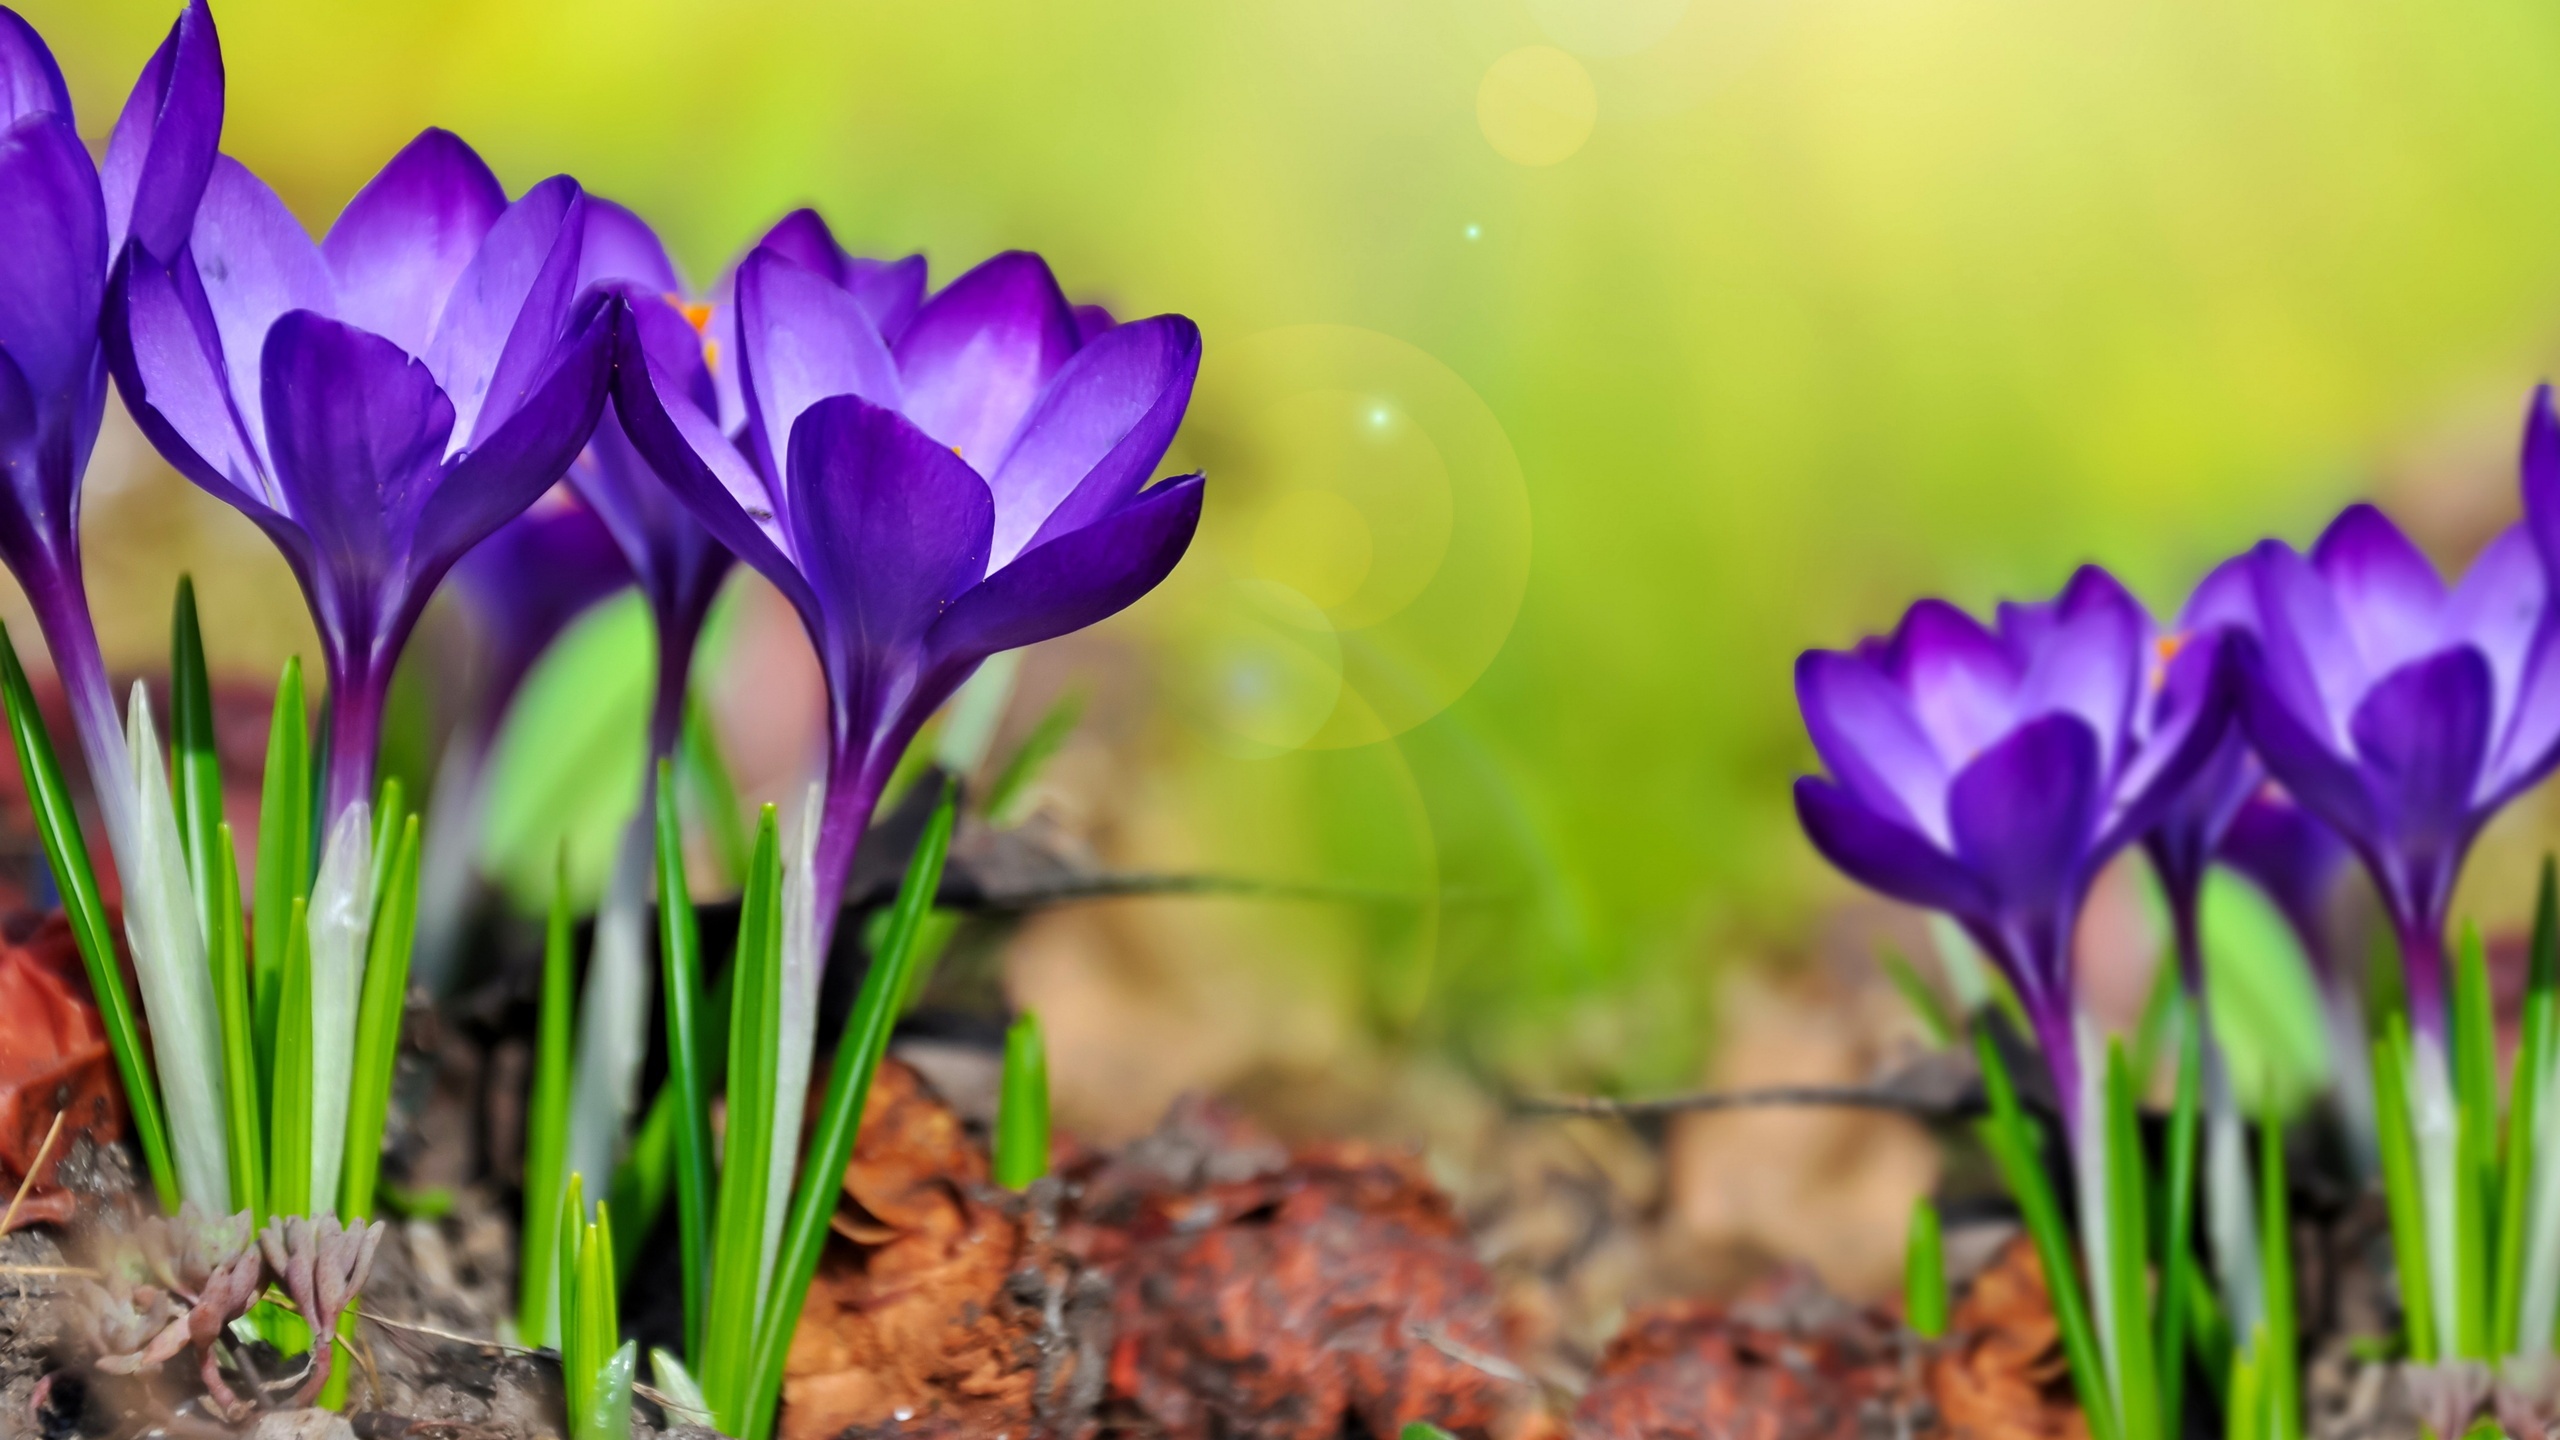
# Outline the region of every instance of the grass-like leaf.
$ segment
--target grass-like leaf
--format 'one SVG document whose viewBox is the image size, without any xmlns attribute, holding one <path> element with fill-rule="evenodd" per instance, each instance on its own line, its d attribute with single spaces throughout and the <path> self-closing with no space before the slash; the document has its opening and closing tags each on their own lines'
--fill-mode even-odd
<svg viewBox="0 0 2560 1440">
<path fill-rule="evenodd" d="M 2493 1285 L 2488 1274 L 2495 1220 L 2488 1212 L 2494 1202 L 2499 1110 L 2496 1071 L 2496 1032 L 2483 945 L 2476 927 L 2466 923 L 2456 952 L 2452 1029 L 2456 1169 L 2452 1188 L 2457 1317 L 2454 1334 L 2457 1353 L 2465 1359 L 2490 1360 Z"/>
<path fill-rule="evenodd" d="M 5 626 L 0 626 L 0 708 L 5 708 L 14 749 L 46 859 L 58 889 L 97 1004 L 157 1199 L 165 1210 L 176 1210 L 180 1196 L 161 1094 L 114 941 L 73 803 L 34 696 Z"/>
<path fill-rule="evenodd" d="M 712 1145 L 709 1119 L 708 1078 L 714 1062 L 707 1055 L 701 1004 L 702 990 L 699 931 L 691 903 L 683 854 L 683 834 L 671 764 L 661 759 L 655 789 L 656 866 L 659 903 L 662 1000 L 670 1051 L 663 1109 L 653 1110 L 650 1125 L 663 1113 L 673 1138 L 673 1159 L 684 1290 L 686 1354 L 698 1358 L 702 1355 L 702 1328 L 708 1301 L 709 1236 L 712 1200 Z"/>
<path fill-rule="evenodd" d="M 135 790 L 131 854 L 117 856 L 126 899 L 124 918 L 147 1019 L 181 1196 L 210 1212 L 229 1203 L 231 1193 L 219 1015 L 206 950 L 207 931 L 199 922 L 189 870 L 146 686 L 137 681 L 130 693 L 126 738 Z"/>
<path fill-rule="evenodd" d="M 715 1206 L 709 1307 L 705 1326 L 701 1378 L 723 1430 L 740 1435 L 752 1388 L 751 1361 L 756 1338 L 767 1194 L 771 1179 L 772 1095 L 779 1060 L 782 881 L 775 810 L 766 805 L 760 819 L 749 883 L 742 901 L 733 975 L 727 1090 L 727 1124 Z"/>
<path fill-rule="evenodd" d="M 270 1057 L 268 1198 L 271 1215 L 306 1216 L 312 1214 L 313 1085 L 310 962 L 305 902 L 298 897 L 289 902 L 287 938 L 277 969 L 276 1046 Z M 303 1319 L 287 1310 L 265 1309 L 264 1337 L 289 1354 L 306 1347 L 310 1336 Z"/>
<path fill-rule="evenodd" d="M 371 1218 L 403 1019 L 416 918 L 421 841 L 419 820 L 408 816 L 392 850 L 394 856 L 384 888 L 384 898 L 370 938 L 354 1049 L 353 1088 L 346 1119 L 345 1154 L 338 1203 L 341 1220 L 351 1225 Z"/>
<path fill-rule="evenodd" d="M 347 1108 L 351 1097 L 355 1032 L 373 907 L 372 807 L 359 801 L 334 819 L 306 910 L 310 957 L 311 1011 L 313 1197 L 325 1203 L 337 1194 L 344 1164 Z"/>
<path fill-rule="evenodd" d="M 979 808 L 992 825 L 1012 824 L 1016 811 L 1047 764 L 1063 746 L 1080 719 L 1085 701 L 1081 693 L 1071 691 L 1055 701 L 1009 758 L 988 787 Z"/>
<path fill-rule="evenodd" d="M 1935 989 L 1918 971 L 1909 959 L 1897 951 L 1887 949 L 1881 957 L 1882 969 L 1917 1020 L 1933 1048 L 1946 1049 L 1956 1042 L 1959 1024 Z"/>
<path fill-rule="evenodd" d="M 781 1387 L 784 1360 L 814 1273 L 853 1151 L 870 1084 L 885 1053 L 896 1020 L 895 1001 L 905 988 L 907 968 L 914 962 L 917 935 L 939 885 L 956 817 L 956 788 L 948 781 L 912 856 L 892 910 L 893 920 L 886 945 L 874 958 L 838 1041 L 828 1091 L 818 1117 L 785 1233 L 773 1285 L 764 1298 L 753 1349 L 752 1386 L 743 1416 L 734 1410 L 722 1414 L 723 1428 L 748 1440 L 770 1440 Z"/>
<path fill-rule="evenodd" d="M 249 984 L 246 929 L 237 879 L 236 856 L 231 827 L 218 823 L 212 852 L 217 880 L 210 890 L 217 902 L 209 952 L 221 1028 L 227 1125 L 233 1210 L 250 1212 L 255 1226 L 263 1226 L 268 1216 L 265 1180 L 268 1161 L 260 1103 L 266 1088 L 258 1064 Z"/>
<path fill-rule="evenodd" d="M 2405 1012 L 2389 1014 L 2381 1037 L 2374 1044 L 2372 1057 L 2379 1145 L 2409 1359 L 2424 1365 L 2440 1358 L 2434 1298 L 2437 1292 L 2430 1270 L 2423 1197 L 2414 1129 L 2409 1115 L 2408 1036 Z"/>
<path fill-rule="evenodd" d="M 1977 1028 L 1976 1045 L 1990 1113 L 1976 1124 L 1976 1131 L 2017 1204 L 2046 1275 L 2067 1362 L 2093 1440 L 2125 1440 L 2109 1390 L 2104 1361 L 2073 1249 L 2050 1181 L 2042 1165 L 2038 1132 L 2020 1107 L 2013 1082 L 1986 1025 Z"/>
<path fill-rule="evenodd" d="M 1924 1195 L 1915 1202 L 1907 1232 L 1905 1264 L 1905 1325 L 1924 1339 L 1935 1340 L 1944 1334 L 1948 1323 L 1950 1304 L 1945 1268 L 1942 1224 L 1935 1202 Z"/>
<path fill-rule="evenodd" d="M 2163 1428 L 2149 1297 L 2148 1227 L 2144 1158 L 2139 1135 L 2133 1083 L 2123 1046 L 2111 1042 L 2106 1049 L 2103 1117 L 2090 1117 L 2102 1125 L 2109 1207 L 2106 1262 L 2112 1271 L 2107 1297 L 2115 1309 L 2119 1349 L 2119 1427 L 2124 1440 L 2160 1440 Z"/>
<path fill-rule="evenodd" d="M 2163 1249 L 2160 1264 L 2161 1288 L 2157 1306 L 2158 1339 L 2155 1348 L 2161 1388 L 2161 1417 L 2167 1433 L 2176 1434 L 2184 1418 L 2188 1293 L 2203 1286 L 2193 1254 L 2196 1176 L 2201 1117 L 2203 1032 L 2201 1006 L 2183 1003 L 2174 1026 L 2177 1064 L 2174 1095 L 2165 1158 Z"/>
<path fill-rule="evenodd" d="M 283 922 L 298 900 L 307 901 L 311 879 L 311 774 L 307 715 L 299 657 L 286 661 L 273 703 L 262 783 L 252 918 L 253 995 L 258 1054 L 271 1057 L 276 1053 L 278 1018 L 288 928 Z M 298 920 L 289 929 L 301 933 Z"/>
<path fill-rule="evenodd" d="M 2298 1333 L 2287 1176 L 2282 1125 L 2276 1104 L 2271 1099 L 2264 1109 L 2260 1137 L 2261 1253 L 2264 1275 L 2266 1318 L 2257 1352 L 2268 1417 L 2267 1432 L 2275 1440 L 2301 1440 L 2303 1429 L 2298 1378 Z"/>
<path fill-rule="evenodd" d="M 2552 952 L 2554 864 L 2546 855 L 2541 877 L 2518 1047 L 2510 1083 L 2503 1152 L 2500 1158 L 2496 1242 L 2491 1270 L 2494 1284 L 2493 1353 L 2505 1357 L 2517 1353 L 2522 1332 L 2533 1201 L 2536 1144 L 2554 1021 L 2555 985 L 2560 985 L 2560 955 Z"/>
<path fill-rule="evenodd" d="M 222 822 L 222 782 L 215 740 L 210 685 L 191 576 L 180 576 L 172 618 L 171 746 L 178 828 L 189 866 L 200 924 L 209 939 L 219 922 L 220 904 L 217 888 L 238 889 L 237 871 L 218 870 L 216 831 Z"/>
<path fill-rule="evenodd" d="M 1050 1101 L 1044 1036 L 1036 1014 L 1025 1011 L 1011 1025 L 1006 1033 L 993 1151 L 993 1178 L 997 1184 L 1020 1192 L 1048 1173 L 1050 1160 Z"/>
<path fill-rule="evenodd" d="M 586 1423 L 577 1440 L 628 1440 L 632 1433 L 632 1396 L 636 1378 L 637 1342 L 624 1342 L 599 1366 L 593 1379 Z M 608 1239 L 604 1248 L 612 1248 Z"/>
<path fill-rule="evenodd" d="M 697 1380 L 679 1358 L 664 1349 L 653 1347 L 649 1353 L 654 1384 L 665 1406 L 676 1413 L 671 1417 L 679 1421 L 708 1427 L 711 1415 Z"/>
<path fill-rule="evenodd" d="M 559 1224 L 562 1202 L 572 1046 L 572 921 L 565 854 L 556 867 L 554 894 L 546 929 L 533 1075 L 528 1099 L 523 1169 L 525 1184 L 519 1258 L 518 1332 L 526 1344 L 551 1344 L 561 1340 L 553 1309 L 555 1265 L 563 1241 Z"/>
<path fill-rule="evenodd" d="M 2560 1070 L 2560 872 L 2547 855 L 2540 876 L 2522 1043 L 2539 1057 L 2531 1076 L 2536 1113 L 2531 1127 L 2510 1127 L 2509 1173 L 2526 1172 L 2527 1186 L 2525 1233 L 2520 1255 L 2513 1261 L 2522 1281 L 2515 1324 L 2502 1354 L 2552 1345 L 2560 1311 L 2560 1091 L 2554 1091 L 2554 1072 Z M 2520 1054 L 2517 1088 L 2523 1094 L 2527 1076 Z"/>
<path fill-rule="evenodd" d="M 677 758 L 681 778 L 699 796 L 699 808 L 723 879 L 730 888 L 744 888 L 752 865 L 752 834 L 745 820 L 745 809 L 718 742 L 717 734 L 698 696 L 688 696 Z"/>
<path fill-rule="evenodd" d="M 568 1138 L 569 1164 L 585 1173 L 605 1177 L 614 1176 L 637 1103 L 642 1070 L 649 1047 L 652 986 L 647 911 L 652 865 L 650 816 L 636 813 L 625 828 L 595 919 L 579 1006 Z"/>
<path fill-rule="evenodd" d="M 557 1339 L 553 1343 L 560 1357 L 565 1405 L 571 1435 L 580 1434 L 593 1380 L 593 1363 L 589 1353 L 590 1329 L 583 1321 L 583 1252 L 588 1238 L 582 1176 L 574 1171 L 566 1176 L 553 1209 L 552 1229 L 557 1238 L 552 1257 L 540 1277 L 529 1271 L 520 1272 L 520 1285 L 530 1288 L 538 1278 L 558 1296 Z"/>
</svg>

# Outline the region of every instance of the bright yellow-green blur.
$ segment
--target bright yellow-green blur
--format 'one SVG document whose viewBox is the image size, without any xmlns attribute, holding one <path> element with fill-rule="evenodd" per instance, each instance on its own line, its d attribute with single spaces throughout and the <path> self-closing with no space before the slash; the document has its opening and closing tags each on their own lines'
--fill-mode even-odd
<svg viewBox="0 0 2560 1440">
<path fill-rule="evenodd" d="M 1331 927 L 1284 919 L 1310 984 L 1387 1034 L 1420 1033 L 1517 1072 L 1645 1085 L 1686 1076 L 1713 967 L 1801 944 L 1814 906 L 1841 893 L 1794 829 L 1787 781 L 1809 761 L 1789 687 L 1795 653 L 1889 625 L 1909 596 L 1938 589 L 1971 604 L 2053 588 L 2079 560 L 2103 559 L 2164 607 L 2212 560 L 2270 530 L 2305 540 L 2335 502 L 2388 481 L 2423 535 L 2460 538 L 2513 505 L 2507 447 L 2560 317 L 2560 11 L 2532 0 L 2088 0 L 1296 0 L 1292 3 L 845 3 L 841 0 L 221 0 L 231 85 L 228 143 L 318 225 L 413 130 L 442 123 L 483 149 L 513 189 L 560 169 L 651 217 L 701 277 L 789 205 L 816 202 L 855 247 L 931 255 L 937 281 L 996 248 L 1039 248 L 1078 296 L 1197 317 L 1211 357 L 1177 461 L 1211 471 L 1210 517 L 1177 578 L 1117 627 L 1154 647 L 1156 720 L 1134 853 L 1155 863 L 1428 890 L 1440 904 Z M 27 13 L 57 47 L 95 135 L 175 8 L 171 0 L 35 0 Z"/>
</svg>

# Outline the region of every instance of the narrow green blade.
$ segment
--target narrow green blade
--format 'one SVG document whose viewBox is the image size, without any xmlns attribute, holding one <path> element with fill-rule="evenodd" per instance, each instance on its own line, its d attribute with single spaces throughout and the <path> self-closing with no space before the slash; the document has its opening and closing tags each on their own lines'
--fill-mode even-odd
<svg viewBox="0 0 2560 1440">
<path fill-rule="evenodd" d="M 699 931 L 690 898 L 683 853 L 683 835 L 671 765 L 660 760 L 656 788 L 656 840 L 662 974 L 662 1004 L 668 1029 L 669 1065 L 664 1104 L 674 1138 L 675 1183 L 683 1277 L 687 1356 L 700 1360 L 709 1293 L 708 1273 L 712 1196 L 712 1156 L 708 1088 L 714 1061 L 705 1052 Z"/>
<path fill-rule="evenodd" d="M 172 621 L 172 680 L 171 741 L 176 813 L 204 934 L 212 936 L 220 915 L 216 887 L 238 888 L 237 872 L 218 874 L 215 831 L 222 822 L 222 783 L 216 746 L 209 679 L 191 576 L 180 576 Z"/>
<path fill-rule="evenodd" d="M 2496 1031 L 2483 944 L 2476 926 L 2465 923 L 2458 947 L 2455 967 L 2453 1035 L 2457 1146 L 2455 1238 L 2458 1270 L 2455 1290 L 2459 1311 L 2453 1331 L 2461 1358 L 2489 1360 L 2494 1287 L 2489 1273 L 2495 1217 L 2499 1100 L 2496 1073 Z"/>
<path fill-rule="evenodd" d="M 734 983 L 728 1060 L 727 1127 L 715 1207 L 710 1294 L 701 1377 L 723 1431 L 740 1435 L 752 1386 L 751 1365 L 759 1310 L 762 1239 L 771 1167 L 773 1092 L 778 1065 L 781 941 L 779 918 L 782 881 L 776 813 L 770 805 L 762 811 L 732 969 Z"/>
<path fill-rule="evenodd" d="M 875 956 L 838 1040 L 829 1087 L 813 1132 L 807 1160 L 786 1224 L 774 1289 L 765 1299 L 753 1345 L 752 1385 L 744 1415 L 726 1413 L 723 1428 L 748 1440 L 770 1440 L 781 1387 L 784 1360 L 850 1164 L 870 1083 L 885 1052 L 896 1020 L 895 1001 L 907 986 L 907 970 L 915 962 L 917 937 L 937 891 L 956 819 L 957 791 L 949 781 L 912 857 L 895 901 L 886 945 Z"/>
<path fill-rule="evenodd" d="M 2409 1358 L 2419 1364 L 2433 1363 L 2441 1353 L 2425 1237 L 2424 1202 L 2418 1172 L 2416 1143 L 2407 1104 L 2407 1023 L 2405 1013 L 2390 1015 L 2372 1053 L 2378 1139 Z"/>
<path fill-rule="evenodd" d="M 562 1333 L 555 1328 L 551 1279 L 563 1240 L 559 1229 L 573 1045 L 572 926 L 565 853 L 556 866 L 554 897 L 547 924 L 534 1072 L 529 1094 L 524 1162 L 525 1191 L 519 1271 L 518 1329 L 526 1344 L 549 1344 Z"/>
<path fill-rule="evenodd" d="M 25 674 L 4 626 L 0 626 L 0 705 L 5 707 L 13 744 L 48 865 L 54 877 L 105 1028 L 155 1193 L 164 1210 L 175 1211 L 179 1196 L 169 1131 L 156 1079 L 69 791 Z"/>
<path fill-rule="evenodd" d="M 2266 1106 L 2260 1133 L 2261 1253 L 2267 1314 L 2258 1353 L 2268 1415 L 2268 1433 L 2276 1440 L 2300 1440 L 2303 1432 L 2299 1390 L 2298 1339 L 2287 1173 L 2282 1127 L 2275 1104 Z"/>
<path fill-rule="evenodd" d="M 2163 1430 L 2148 1290 L 2149 1270 L 2146 1248 L 2150 1237 L 2144 1168 L 2130 1067 L 2122 1044 L 2110 1042 L 2106 1053 L 2104 1137 L 2109 1207 L 2108 1243 L 2110 1272 L 2109 1299 L 2115 1310 L 2122 1371 L 2119 1422 L 2125 1440 L 2160 1440 Z"/>
<path fill-rule="evenodd" d="M 582 1323 L 582 1257 L 590 1226 L 586 1224 L 582 1175 L 572 1171 L 565 1179 L 551 1221 L 557 1239 L 554 1259 L 545 1272 L 558 1300 L 556 1348 L 561 1358 L 565 1406 L 573 1435 L 582 1433 L 595 1364 L 587 1352 L 588 1327 Z"/>
<path fill-rule="evenodd" d="M 372 933 L 360 1001 L 338 1208 L 342 1219 L 352 1225 L 374 1214 L 375 1191 L 405 1008 L 417 910 L 420 851 L 420 824 L 415 816 L 406 818 L 393 849 L 394 857 Z M 387 788 L 396 796 L 396 780 Z"/>
<path fill-rule="evenodd" d="M 298 897 L 288 905 L 289 937 L 279 965 L 276 1035 L 269 1085 L 273 1100 L 270 1112 L 269 1202 L 273 1213 L 290 1216 L 311 1215 L 312 1088 L 313 1084 L 310 961 L 303 903 Z"/>
<path fill-rule="evenodd" d="M 1034 781 L 1071 734 L 1082 713 L 1084 701 L 1080 693 L 1071 692 L 1062 696 L 1045 712 L 988 787 L 980 808 L 991 824 L 1009 824 L 1019 803 L 1027 796 Z"/>
<path fill-rule="evenodd" d="M 2202 1286 L 2192 1249 L 2201 1112 L 2201 1071 L 2203 1036 L 2198 1008 L 2182 1003 L 2176 1028 L 2177 1070 L 2166 1156 L 2167 1171 L 2163 1191 L 2165 1214 L 2161 1263 L 2162 1289 L 2157 1307 L 2159 1336 L 2155 1351 L 2161 1386 L 2161 1415 L 2166 1434 L 2179 1434 L 2185 1410 L 2188 1293 Z"/>
<path fill-rule="evenodd" d="M 1954 1045 L 1958 1033 L 1958 1023 L 1936 991 L 1920 974 L 1908 958 L 1896 951 L 1888 950 L 1880 957 L 1883 970 L 1919 1022 L 1933 1047 L 1943 1049 Z"/>
<path fill-rule="evenodd" d="M 276 1054 L 278 1009 L 288 935 L 276 922 L 308 897 L 313 865 L 310 840 L 312 771 L 310 767 L 308 723 L 299 659 L 293 657 L 283 667 L 272 711 L 262 786 L 252 914 L 253 1001 L 259 1055 Z M 290 929 L 298 935 L 302 924 L 297 920 Z"/>
<path fill-rule="evenodd" d="M 262 1226 L 267 1218 L 265 1137 L 259 1106 L 265 1086 L 258 1069 L 253 1017 L 248 989 L 247 946 L 231 827 L 226 823 L 215 827 L 214 872 L 233 881 L 212 887 L 217 903 L 210 953 L 222 1036 L 233 1208 L 250 1212 L 254 1224 Z"/>
<path fill-rule="evenodd" d="M 748 880 L 752 863 L 752 835 L 744 819 L 745 808 L 717 740 L 717 735 L 697 695 L 688 697 L 679 748 L 680 775 L 699 793 L 707 830 L 724 880 L 730 887 L 743 889 Z"/>
<path fill-rule="evenodd" d="M 1934 1340 L 1944 1335 L 1949 1319 L 1950 1300 L 1945 1270 L 1942 1227 L 1939 1212 L 1932 1200 L 1924 1195 L 1915 1202 L 1907 1234 L 1904 1296 L 1906 1325 L 1923 1339 Z"/>
<path fill-rule="evenodd" d="M 1026 1011 L 1013 1022 L 1006 1035 L 992 1165 L 996 1184 L 1020 1192 L 1048 1173 L 1050 1160 L 1050 1103 L 1044 1037 L 1036 1014 Z"/>
</svg>

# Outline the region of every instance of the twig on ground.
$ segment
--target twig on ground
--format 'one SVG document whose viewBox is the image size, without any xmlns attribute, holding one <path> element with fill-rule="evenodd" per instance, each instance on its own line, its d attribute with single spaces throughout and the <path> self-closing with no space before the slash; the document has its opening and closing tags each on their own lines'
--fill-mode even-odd
<svg viewBox="0 0 2560 1440">
<path fill-rule="evenodd" d="M 4 1215 L 0 1215 L 0 1234 L 5 1234 L 13 1228 L 22 1206 L 31 1190 L 37 1175 L 42 1172 L 55 1144 L 60 1136 L 67 1112 L 58 1109 L 44 1140 L 21 1182 Z"/>
<path fill-rule="evenodd" d="M 1626 1118 L 1757 1108 L 1826 1107 L 1878 1110 L 1930 1120 L 1949 1118 L 1958 1111 L 1939 1097 L 1913 1094 L 1890 1086 L 1798 1085 L 1723 1091 L 1705 1091 L 1639 1099 L 1619 1099 L 1595 1096 L 1534 1096 L 1515 1099 L 1513 1108 L 1521 1114 L 1565 1117 Z"/>
</svg>

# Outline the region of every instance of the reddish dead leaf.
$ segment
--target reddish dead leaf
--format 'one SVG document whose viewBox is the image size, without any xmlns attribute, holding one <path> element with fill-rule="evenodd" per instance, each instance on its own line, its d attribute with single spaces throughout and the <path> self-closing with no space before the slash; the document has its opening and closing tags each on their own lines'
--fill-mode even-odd
<svg viewBox="0 0 2560 1440">
<path fill-rule="evenodd" d="M 2029 1238 L 2014 1236 L 1989 1266 L 1970 1285 L 1951 1316 L 1949 1334 L 1927 1368 L 1929 1394 L 1952 1440 L 2087 1440 L 2087 1427 L 2077 1405 L 2040 1263 Z"/>
<path fill-rule="evenodd" d="M 57 914 L 44 920 L 21 942 L 0 944 L 0 1182 L 13 1194 L 35 1165 L 57 1113 L 64 1117 L 64 1133 L 33 1178 L 16 1223 L 63 1222 L 72 1214 L 74 1197 L 57 1186 L 55 1172 L 74 1140 L 84 1135 L 103 1145 L 121 1136 L 124 1102 L 97 1011 L 67 922 Z"/>
<path fill-rule="evenodd" d="M 1157 1133 L 1083 1177 L 1087 1205 L 1065 1243 L 1111 1271 L 1119 1332 L 1111 1364 L 1111 1398 L 1142 1413 L 1144 1427 L 1177 1440 L 1333 1440 L 1352 1421 L 1371 1435 L 1393 1435 L 1417 1419 L 1462 1432 L 1508 1432 L 1533 1412 L 1534 1392 L 1508 1361 L 1493 1279 L 1475 1257 L 1453 1208 L 1408 1155 L 1355 1144 L 1323 1145 L 1293 1155 L 1219 1108 L 1194 1101 L 1179 1106 Z"/>
<path fill-rule="evenodd" d="M 1038 1382 L 1039 1311 L 1016 1304 L 1006 1288 L 1022 1252 L 1021 1227 L 1002 1207 L 982 1199 L 986 1159 L 957 1116 L 898 1061 L 885 1061 L 870 1091 L 842 1207 L 788 1356 L 781 1423 L 782 1440 L 829 1440 L 849 1430 L 1024 1436 L 1031 1432 Z"/>
<path fill-rule="evenodd" d="M 1903 1345 L 1895 1327 L 1880 1315 L 1828 1297 L 1808 1278 L 1788 1277 L 1760 1303 L 1666 1302 L 1637 1311 L 1608 1346 L 1574 1415 L 1573 1434 L 1593 1440 L 1852 1440 L 1895 1432 L 1894 1419 L 1914 1408 L 1903 1381 Z"/>
</svg>

